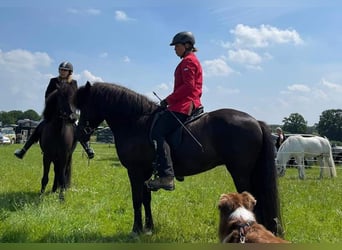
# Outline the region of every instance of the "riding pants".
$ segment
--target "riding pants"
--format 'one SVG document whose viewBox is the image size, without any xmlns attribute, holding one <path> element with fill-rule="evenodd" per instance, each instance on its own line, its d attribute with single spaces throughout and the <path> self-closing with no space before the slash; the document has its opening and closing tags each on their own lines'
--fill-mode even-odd
<svg viewBox="0 0 342 250">
<path fill-rule="evenodd" d="M 26 142 L 23 147 L 25 150 L 26 151 L 35 143 L 40 139 L 42 131 L 42 128 L 45 126 L 46 122 L 45 120 L 41 120 L 40 122 L 35 129 L 32 134 L 31 134 Z"/>
<path fill-rule="evenodd" d="M 166 137 L 175 130 L 181 126 L 179 121 L 184 122 L 188 116 L 184 114 L 175 112 L 171 113 L 171 111 L 162 111 L 159 116 L 152 130 L 151 135 L 152 141 L 156 143 L 156 153 L 157 153 L 156 157 L 157 169 L 159 177 L 171 176 L 174 177 L 173 165 L 171 157 L 170 148 L 166 141 Z M 175 115 L 179 120 L 178 122 L 174 115 Z"/>
</svg>

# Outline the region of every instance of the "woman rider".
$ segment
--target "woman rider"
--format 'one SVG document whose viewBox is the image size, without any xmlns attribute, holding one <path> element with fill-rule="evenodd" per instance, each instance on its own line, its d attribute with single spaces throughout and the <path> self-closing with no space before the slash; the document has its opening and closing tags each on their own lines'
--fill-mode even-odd
<svg viewBox="0 0 342 250">
<path fill-rule="evenodd" d="M 58 69 L 59 71 L 59 76 L 57 77 L 51 78 L 46 90 L 45 95 L 45 100 L 53 91 L 57 89 L 57 86 L 61 86 L 63 84 L 70 84 L 76 93 L 77 88 L 78 88 L 76 80 L 72 79 L 73 66 L 69 61 L 65 61 L 60 64 Z M 43 119 L 38 125 L 27 141 L 24 145 L 22 149 L 16 150 L 14 154 L 17 158 L 22 159 L 31 146 L 39 140 L 41 135 L 42 130 L 46 122 L 47 121 Z M 94 156 L 94 151 L 90 148 L 88 143 L 81 143 L 88 156 L 89 159 L 92 159 Z"/>
<path fill-rule="evenodd" d="M 200 63 L 195 54 L 197 50 L 194 46 L 195 42 L 195 38 L 191 32 L 179 32 L 174 37 L 170 45 L 174 47 L 177 56 L 178 56 L 182 59 L 175 70 L 174 77 L 174 88 L 172 93 L 159 103 L 159 104 L 167 110 L 161 113 L 152 130 L 151 136 L 156 146 L 156 154 L 157 152 L 156 162 L 158 178 L 149 180 L 145 183 L 148 188 L 155 191 L 161 188 L 168 190 L 174 190 L 174 173 L 169 146 L 165 140 L 166 136 L 175 130 L 181 125 L 179 121 L 183 122 L 192 114 L 192 112 L 201 106 L 202 84 L 202 68 Z M 173 116 L 175 116 L 180 120 L 178 120 Z"/>
</svg>

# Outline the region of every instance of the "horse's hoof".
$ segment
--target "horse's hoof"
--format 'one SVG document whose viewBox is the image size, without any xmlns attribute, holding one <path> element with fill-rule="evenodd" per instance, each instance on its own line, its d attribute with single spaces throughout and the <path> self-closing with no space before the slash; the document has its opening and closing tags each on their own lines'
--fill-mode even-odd
<svg viewBox="0 0 342 250">
<path fill-rule="evenodd" d="M 139 233 L 138 233 L 134 231 L 132 231 L 129 235 L 129 237 L 135 239 L 139 239 Z"/>
<path fill-rule="evenodd" d="M 154 233 L 153 232 L 152 229 L 145 229 L 144 232 L 145 235 L 150 236 Z"/>
<path fill-rule="evenodd" d="M 62 203 L 63 201 L 64 203 L 65 199 L 64 193 L 60 193 L 59 195 L 59 199 Z"/>
</svg>

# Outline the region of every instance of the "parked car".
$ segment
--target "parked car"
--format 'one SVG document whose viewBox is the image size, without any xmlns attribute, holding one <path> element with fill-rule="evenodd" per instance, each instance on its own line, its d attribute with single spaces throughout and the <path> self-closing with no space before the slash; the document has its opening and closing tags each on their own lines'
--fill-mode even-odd
<svg viewBox="0 0 342 250">
<path fill-rule="evenodd" d="M 333 144 L 331 148 L 332 149 L 332 153 L 333 157 L 335 163 L 341 163 L 342 161 L 342 146 L 338 146 L 334 144 Z"/>
<path fill-rule="evenodd" d="M 16 142 L 16 134 L 13 128 L 11 127 L 6 127 L 2 128 L 0 132 L 5 136 L 9 138 L 11 142 L 11 144 L 17 143 Z"/>
<path fill-rule="evenodd" d="M 0 144 L 11 144 L 11 142 L 10 137 L 9 139 L 6 135 L 5 137 L 0 131 Z"/>
</svg>

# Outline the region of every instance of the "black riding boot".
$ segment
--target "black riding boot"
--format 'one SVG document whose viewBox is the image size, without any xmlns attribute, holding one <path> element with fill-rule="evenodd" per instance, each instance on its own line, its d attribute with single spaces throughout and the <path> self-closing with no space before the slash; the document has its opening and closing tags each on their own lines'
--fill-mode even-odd
<svg viewBox="0 0 342 250">
<path fill-rule="evenodd" d="M 17 158 L 21 159 L 23 158 L 25 154 L 34 143 L 38 142 L 39 139 L 41 135 L 42 129 L 45 123 L 45 120 L 42 120 L 37 126 L 34 131 L 30 136 L 24 145 L 22 149 L 17 149 L 14 153 L 14 154 Z"/>
<path fill-rule="evenodd" d="M 166 190 L 171 191 L 175 189 L 174 180 L 173 164 L 170 155 L 170 150 L 168 145 L 164 142 L 163 147 L 159 148 L 157 146 L 157 161 L 156 166 L 158 174 L 159 177 L 156 178 L 152 180 L 152 179 L 145 182 L 145 183 L 149 190 L 155 191 L 159 190 L 161 188 Z"/>
<path fill-rule="evenodd" d="M 93 149 L 91 147 L 90 149 L 89 142 L 80 142 L 80 143 L 84 149 L 87 154 L 88 158 L 90 159 L 94 158 L 94 154 L 95 154 Z"/>
</svg>

